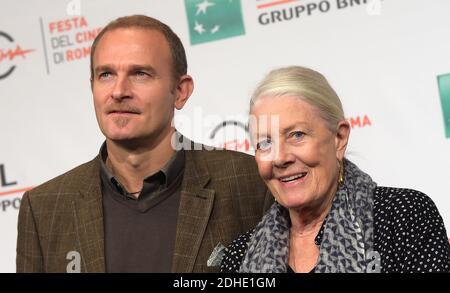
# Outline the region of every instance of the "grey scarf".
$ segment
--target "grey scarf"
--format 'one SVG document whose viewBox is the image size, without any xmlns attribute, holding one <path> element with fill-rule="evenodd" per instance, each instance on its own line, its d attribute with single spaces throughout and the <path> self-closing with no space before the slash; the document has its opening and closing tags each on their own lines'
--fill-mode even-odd
<svg viewBox="0 0 450 293">
<path fill-rule="evenodd" d="M 344 170 L 345 177 L 344 184 L 340 185 L 336 193 L 329 213 L 326 218 L 318 261 L 314 272 L 364 272 L 371 271 L 368 267 L 371 260 L 370 256 L 373 249 L 373 195 L 376 185 L 369 176 L 348 160 L 344 160 Z M 275 202 L 256 227 L 252 237 L 249 241 L 249 245 L 240 268 L 239 272 L 266 273 L 282 273 L 287 271 L 289 251 L 289 239 L 290 221 L 287 209 Z"/>
</svg>

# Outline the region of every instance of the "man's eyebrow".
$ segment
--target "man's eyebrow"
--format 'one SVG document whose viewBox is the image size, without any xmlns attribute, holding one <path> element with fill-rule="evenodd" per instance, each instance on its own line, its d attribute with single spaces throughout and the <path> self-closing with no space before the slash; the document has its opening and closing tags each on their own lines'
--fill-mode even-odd
<svg viewBox="0 0 450 293">
<path fill-rule="evenodd" d="M 98 65 L 100 66 L 96 66 L 94 69 L 94 73 L 96 73 L 104 71 L 112 71 L 112 66 L 108 65 Z"/>
<path fill-rule="evenodd" d="M 133 64 L 129 66 L 129 71 L 140 71 L 138 70 L 146 71 L 154 75 L 156 74 L 156 70 L 151 65 L 147 65 Z"/>
<path fill-rule="evenodd" d="M 132 64 L 126 67 L 128 72 L 138 71 L 140 70 L 149 72 L 151 74 L 156 74 L 156 71 L 153 66 L 149 65 L 141 64 Z M 107 64 L 103 65 L 100 65 L 95 67 L 94 69 L 94 73 L 105 72 L 114 71 L 114 66 Z"/>
</svg>

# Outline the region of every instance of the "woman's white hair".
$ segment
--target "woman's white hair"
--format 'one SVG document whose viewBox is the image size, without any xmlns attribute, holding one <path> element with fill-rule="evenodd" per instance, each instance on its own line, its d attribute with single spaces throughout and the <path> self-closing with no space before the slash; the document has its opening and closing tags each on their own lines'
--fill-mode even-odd
<svg viewBox="0 0 450 293">
<path fill-rule="evenodd" d="M 259 84 L 252 95 L 250 103 L 250 114 L 255 103 L 262 97 L 274 97 L 291 96 L 298 97 L 316 108 L 319 112 L 321 116 L 328 124 L 331 131 L 336 131 L 339 122 L 345 119 L 343 108 L 340 99 L 323 75 L 318 72 L 308 68 L 297 66 L 290 66 L 271 71 Z"/>
</svg>

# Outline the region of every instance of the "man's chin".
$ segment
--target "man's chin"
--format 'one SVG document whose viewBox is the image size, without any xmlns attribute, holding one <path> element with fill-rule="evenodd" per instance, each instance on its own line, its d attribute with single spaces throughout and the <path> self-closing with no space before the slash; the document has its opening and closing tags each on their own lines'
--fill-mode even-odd
<svg viewBox="0 0 450 293">
<path fill-rule="evenodd" d="M 105 133 L 105 135 L 107 138 L 108 139 L 115 142 L 123 142 L 135 140 L 138 138 L 137 136 L 131 133 L 123 131 L 116 131 L 118 132 L 113 132 Z"/>
<path fill-rule="evenodd" d="M 115 145 L 124 148 L 131 150 L 141 148 L 144 143 L 142 138 L 133 137 L 129 136 L 117 136 L 113 137 L 107 137 L 107 141 L 108 140 Z"/>
</svg>

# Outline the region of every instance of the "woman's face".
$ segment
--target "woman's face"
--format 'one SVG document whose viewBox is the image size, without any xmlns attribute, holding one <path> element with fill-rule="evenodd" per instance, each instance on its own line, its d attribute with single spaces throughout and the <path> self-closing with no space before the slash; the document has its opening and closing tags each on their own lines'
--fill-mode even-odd
<svg viewBox="0 0 450 293">
<path fill-rule="evenodd" d="M 338 161 L 343 159 L 349 133 L 349 124 L 345 121 L 341 121 L 338 126 L 337 132 L 332 132 L 327 123 L 319 114 L 318 110 L 300 98 L 287 96 L 288 97 L 260 97 L 253 106 L 250 124 L 250 129 L 255 146 L 256 152 L 255 156 L 260 174 L 275 198 L 284 207 L 292 209 L 318 206 L 335 194 L 338 184 L 339 168 Z"/>
</svg>

